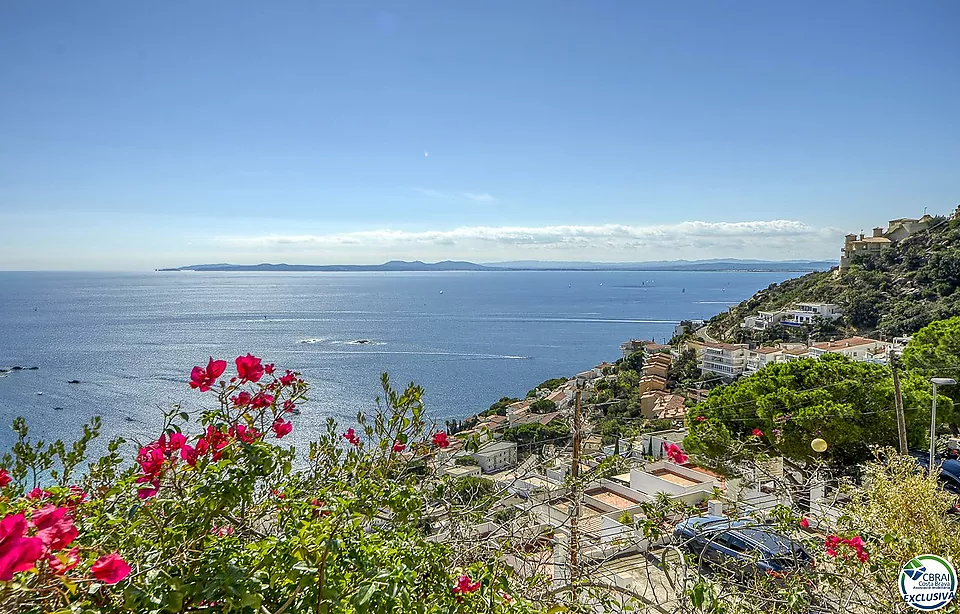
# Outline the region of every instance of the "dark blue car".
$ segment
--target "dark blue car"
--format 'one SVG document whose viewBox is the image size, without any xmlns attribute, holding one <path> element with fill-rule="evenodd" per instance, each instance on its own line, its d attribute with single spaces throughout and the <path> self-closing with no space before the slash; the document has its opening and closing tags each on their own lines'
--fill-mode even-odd
<svg viewBox="0 0 960 614">
<path fill-rule="evenodd" d="M 939 480 L 944 489 L 949 492 L 955 494 L 960 495 L 960 460 L 950 458 L 944 459 L 937 458 L 934 462 L 940 462 Z M 929 456 L 927 452 L 917 452 L 911 451 L 910 453 L 914 458 L 919 466 L 925 471 L 929 471 Z"/>
<path fill-rule="evenodd" d="M 679 523 L 674 530 L 674 538 L 680 545 L 699 557 L 701 562 L 737 569 L 741 572 L 759 572 L 774 576 L 808 567 L 813 564 L 813 558 L 797 541 L 777 533 L 770 526 L 760 525 L 751 520 L 732 520 L 726 517 L 706 515 L 687 519 Z"/>
</svg>

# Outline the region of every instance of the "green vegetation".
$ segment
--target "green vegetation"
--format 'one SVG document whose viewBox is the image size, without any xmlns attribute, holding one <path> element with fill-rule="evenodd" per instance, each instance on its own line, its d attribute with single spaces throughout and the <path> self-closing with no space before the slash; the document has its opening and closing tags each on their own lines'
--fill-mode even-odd
<svg viewBox="0 0 960 614">
<path fill-rule="evenodd" d="M 464 455 L 456 457 L 455 461 L 455 465 L 460 466 L 474 466 L 478 465 L 477 461 L 473 457 L 469 455 Z"/>
<path fill-rule="evenodd" d="M 538 423 L 530 423 L 508 428 L 504 431 L 503 439 L 515 442 L 520 446 L 533 449 L 545 443 L 554 443 L 558 445 L 564 445 L 570 438 L 570 428 L 565 424 L 556 420 L 546 425 Z"/>
<path fill-rule="evenodd" d="M 520 400 L 520 399 L 509 397 L 501 397 L 498 401 L 491 405 L 489 409 L 483 411 L 478 415 L 483 417 L 493 415 L 506 415 L 506 407 L 511 404 Z"/>
<path fill-rule="evenodd" d="M 545 414 L 554 412 L 557 410 L 557 406 L 554 401 L 546 399 L 541 399 L 534 402 L 529 406 L 529 410 L 533 413 L 538 414 Z"/>
<path fill-rule="evenodd" d="M 687 418 L 691 433 L 684 440 L 685 451 L 705 456 L 718 466 L 741 457 L 763 454 L 781 454 L 789 458 L 803 460 L 819 457 L 809 443 L 819 436 L 830 445 L 823 457 L 839 466 L 856 464 L 872 457 L 871 446 L 896 446 L 898 439 L 890 370 L 884 366 L 852 361 L 840 355 L 826 354 L 818 360 L 806 359 L 767 366 L 753 375 L 712 391 L 707 400 L 693 408 Z M 929 426 L 930 389 L 927 381 L 919 375 L 909 374 L 900 378 L 909 442 L 912 446 L 924 447 Z M 953 416 L 953 404 L 944 396 L 937 414 L 947 421 Z M 753 437 L 754 428 L 763 433 Z"/>
<path fill-rule="evenodd" d="M 925 327 L 913 335 L 902 356 L 904 366 L 911 371 L 925 377 L 946 377 L 960 379 L 960 316 L 935 322 Z M 949 386 L 938 389 L 945 395 L 950 397 L 956 402 L 960 402 L 960 386 Z"/>
<path fill-rule="evenodd" d="M 549 379 L 527 392 L 526 397 L 528 398 L 537 396 L 537 390 L 544 389 L 552 390 L 566 383 L 568 378 L 553 378 Z"/>
<path fill-rule="evenodd" d="M 939 218 L 931 229 L 908 238 L 877 254 L 857 256 L 850 268 L 842 274 L 835 270 L 812 273 L 768 287 L 729 311 L 719 314 L 709 321 L 709 331 L 715 337 L 729 341 L 744 341 L 751 333 L 740 328 L 743 318 L 763 310 L 775 310 L 802 301 L 834 302 L 840 305 L 845 314 L 837 323 L 821 322 L 801 332 L 822 340 L 837 336 L 878 331 L 889 337 L 910 334 L 935 321 L 960 315 L 960 251 L 956 248 L 960 240 L 960 220 L 946 220 Z M 779 329 L 751 339 L 756 341 L 773 341 L 775 336 L 787 332 Z"/>
<path fill-rule="evenodd" d="M 465 476 L 451 480 L 448 489 L 450 500 L 459 505 L 482 508 L 490 506 L 492 496 L 496 490 L 494 482 L 490 479 L 473 476 Z"/>
</svg>

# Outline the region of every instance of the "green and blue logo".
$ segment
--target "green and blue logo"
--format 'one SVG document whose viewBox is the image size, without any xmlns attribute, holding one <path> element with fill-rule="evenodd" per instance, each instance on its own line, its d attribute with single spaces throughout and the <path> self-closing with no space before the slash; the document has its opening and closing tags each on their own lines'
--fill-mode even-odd
<svg viewBox="0 0 960 614">
<path fill-rule="evenodd" d="M 924 554 L 914 558 L 907 562 L 901 570 L 899 578 L 899 587 L 901 595 L 906 603 L 917 610 L 926 611 L 933 611 L 944 607 L 955 598 L 957 586 L 957 576 L 954 568 L 948 560 L 935 555 Z"/>
</svg>

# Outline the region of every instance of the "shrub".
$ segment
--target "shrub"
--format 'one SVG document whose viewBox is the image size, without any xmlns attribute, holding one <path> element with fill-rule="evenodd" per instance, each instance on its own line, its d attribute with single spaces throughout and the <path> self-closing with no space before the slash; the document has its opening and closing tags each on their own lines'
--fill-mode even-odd
<svg viewBox="0 0 960 614">
<path fill-rule="evenodd" d="M 374 417 L 358 414 L 356 426 L 342 431 L 331 418 L 305 456 L 282 441 L 295 427 L 294 409 L 307 398 L 308 386 L 297 372 L 280 372 L 250 354 L 236 358 L 236 376 L 225 378 L 226 362 L 211 359 L 206 367 L 194 367 L 190 385 L 213 400 L 212 407 L 193 416 L 177 411 L 167 414 L 155 440 L 140 447 L 134 464 L 124 462 L 122 439 L 109 443 L 107 454 L 79 473 L 89 442 L 99 435 L 100 422 L 92 422 L 73 446 L 32 441 L 24 420 L 15 421 L 18 441 L 3 459 L 0 487 L 0 612 L 290 612 L 363 613 L 367 612 L 526 611 L 527 606 L 508 594 L 508 578 L 498 566 L 476 559 L 459 568 L 453 563 L 451 546 L 428 539 L 422 528 L 430 523 L 424 502 L 443 494 L 442 483 L 426 469 L 438 448 L 450 445 L 446 433 L 432 433 L 423 416 L 422 389 L 414 385 L 398 393 L 383 375 L 383 398 Z"/>
</svg>

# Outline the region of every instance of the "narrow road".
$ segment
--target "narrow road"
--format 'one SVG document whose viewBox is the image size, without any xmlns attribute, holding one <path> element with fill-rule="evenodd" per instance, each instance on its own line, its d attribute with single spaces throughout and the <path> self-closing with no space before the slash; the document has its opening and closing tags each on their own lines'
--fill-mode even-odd
<svg viewBox="0 0 960 614">
<path fill-rule="evenodd" d="M 702 340 L 711 343 L 719 343 L 716 339 L 709 335 L 708 330 L 708 326 L 706 325 L 695 331 L 696 336 Z"/>
</svg>

